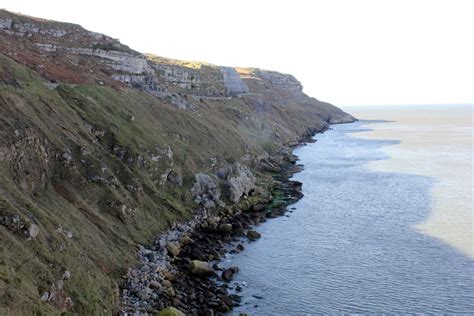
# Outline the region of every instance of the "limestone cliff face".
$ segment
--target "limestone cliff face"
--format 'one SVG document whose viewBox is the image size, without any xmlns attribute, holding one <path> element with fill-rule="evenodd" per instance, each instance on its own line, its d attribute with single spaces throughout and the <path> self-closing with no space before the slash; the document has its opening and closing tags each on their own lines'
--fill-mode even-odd
<svg viewBox="0 0 474 316">
<path fill-rule="evenodd" d="M 0 314 L 42 314 L 53 315 L 70 312 L 86 315 L 111 314 L 117 309 L 119 278 L 135 260 L 135 245 L 147 242 L 152 235 L 190 216 L 197 206 L 218 212 L 224 205 L 238 206 L 259 194 L 257 181 L 269 176 L 266 172 L 278 170 L 278 163 L 291 156 L 289 147 L 334 123 L 351 122 L 352 116 L 329 104 L 321 102 L 304 94 L 301 85 L 293 76 L 259 69 L 221 67 L 199 62 L 181 61 L 138 53 L 109 36 L 88 31 L 77 25 L 32 18 L 0 10 L 0 178 Z"/>
<path fill-rule="evenodd" d="M 228 67 L 221 67 L 221 68 L 223 75 L 223 79 L 226 90 L 226 95 L 229 96 L 235 96 L 244 93 L 249 93 L 249 89 L 245 83 L 240 77 L 240 76 L 234 68 Z"/>
<path fill-rule="evenodd" d="M 39 74 L 52 82 L 79 83 L 97 83 L 115 86 L 125 85 L 148 92 L 180 109 L 195 111 L 200 97 L 211 98 L 220 98 L 251 94 L 255 104 L 261 108 L 265 107 L 265 99 L 277 102 L 290 99 L 308 99 L 304 93 L 302 84 L 291 75 L 260 69 L 221 67 L 206 63 L 182 61 L 139 53 L 122 44 L 117 40 L 105 35 L 85 30 L 80 26 L 16 15 L 4 10 L 0 10 L 0 48 L 4 54 L 30 67 L 34 67 Z M 333 117 L 331 123 L 350 121 L 352 117 L 340 113 L 345 119 Z"/>
</svg>

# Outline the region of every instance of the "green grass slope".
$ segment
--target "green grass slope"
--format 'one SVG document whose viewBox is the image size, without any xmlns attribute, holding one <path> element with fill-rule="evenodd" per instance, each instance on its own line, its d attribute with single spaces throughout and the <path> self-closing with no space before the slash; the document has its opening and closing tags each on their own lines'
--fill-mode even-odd
<svg viewBox="0 0 474 316">
<path fill-rule="evenodd" d="M 118 302 L 118 288 L 121 277 L 134 262 L 136 247 L 175 222 L 187 218 L 195 206 L 190 191 L 196 172 L 212 173 L 229 161 L 240 161 L 254 168 L 258 157 L 282 150 L 284 145 L 306 135 L 310 129 L 320 130 L 328 126 L 324 118 L 334 115 L 312 102 L 271 103 L 263 108 L 251 96 L 224 100 L 201 99 L 195 112 L 181 110 L 147 93 L 127 88 L 117 89 L 109 86 L 61 84 L 53 89 L 36 73 L 0 53 L 0 315 L 56 315 L 66 311 L 83 315 L 100 315 L 114 313 Z M 182 184 L 168 178 L 169 173 L 182 178 Z"/>
</svg>

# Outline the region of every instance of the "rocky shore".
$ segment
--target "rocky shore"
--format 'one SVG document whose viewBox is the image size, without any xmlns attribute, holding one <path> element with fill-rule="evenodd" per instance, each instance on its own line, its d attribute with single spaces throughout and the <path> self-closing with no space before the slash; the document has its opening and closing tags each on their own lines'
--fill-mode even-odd
<svg viewBox="0 0 474 316">
<path fill-rule="evenodd" d="M 239 285 L 234 285 L 230 282 L 238 271 L 238 267 L 221 268 L 220 261 L 228 253 L 239 253 L 245 250 L 244 243 L 256 241 L 261 236 L 254 228 L 269 219 L 285 215 L 287 206 L 299 200 L 302 196 L 302 182 L 289 180 L 294 173 L 301 171 L 301 166 L 296 164 L 297 156 L 290 155 L 278 166 L 273 166 L 271 192 L 252 191 L 246 200 L 232 206 L 221 207 L 216 211 L 210 211 L 204 207 L 196 210 L 192 219 L 185 223 L 175 225 L 167 232 L 156 237 L 151 245 L 140 246 L 138 252 L 139 264 L 128 271 L 121 289 L 121 298 L 120 315 L 147 315 L 151 314 L 168 315 L 218 315 L 231 311 L 234 306 L 238 306 L 241 300 L 239 295 L 229 293 L 238 293 L 241 289 Z M 303 142 L 314 142 L 311 137 L 307 137 Z"/>
</svg>

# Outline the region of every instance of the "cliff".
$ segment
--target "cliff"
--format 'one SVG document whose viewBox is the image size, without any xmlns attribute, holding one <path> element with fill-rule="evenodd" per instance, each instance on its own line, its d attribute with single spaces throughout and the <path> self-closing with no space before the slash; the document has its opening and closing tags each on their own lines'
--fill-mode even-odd
<svg viewBox="0 0 474 316">
<path fill-rule="evenodd" d="M 289 146 L 316 132 L 326 129 L 330 123 L 351 122 L 354 118 L 335 107 L 304 95 L 301 84 L 292 76 L 258 69 L 219 67 L 211 64 L 181 61 L 138 53 L 109 36 L 88 31 L 77 25 L 32 18 L 0 10 L 0 200 L 0 314 L 58 314 L 66 312 L 88 315 L 117 312 L 120 279 L 135 262 L 137 245 L 148 243 L 154 235 L 190 217 L 197 207 L 217 210 L 222 207 L 236 205 L 251 194 L 276 162 L 289 156 Z"/>
</svg>

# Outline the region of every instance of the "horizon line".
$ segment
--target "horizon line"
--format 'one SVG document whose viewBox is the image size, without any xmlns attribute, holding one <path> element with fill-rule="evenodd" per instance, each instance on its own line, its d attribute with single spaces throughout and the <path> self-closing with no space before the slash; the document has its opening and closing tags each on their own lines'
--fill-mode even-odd
<svg viewBox="0 0 474 316">
<path fill-rule="evenodd" d="M 474 106 L 474 102 L 471 103 L 467 102 L 464 102 L 460 103 L 391 103 L 383 104 L 385 103 L 375 104 L 336 104 L 330 103 L 338 107 L 361 107 L 382 106 L 457 106 L 461 105 L 468 106 Z"/>
</svg>

